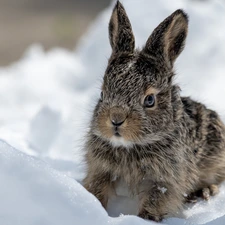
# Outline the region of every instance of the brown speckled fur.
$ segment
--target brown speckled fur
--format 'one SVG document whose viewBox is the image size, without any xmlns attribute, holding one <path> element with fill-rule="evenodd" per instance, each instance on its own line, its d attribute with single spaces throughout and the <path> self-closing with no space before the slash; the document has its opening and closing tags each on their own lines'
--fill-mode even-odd
<svg viewBox="0 0 225 225">
<path fill-rule="evenodd" d="M 202 104 L 194 101 L 187 97 L 180 97 L 180 89 L 173 82 L 174 73 L 173 69 L 174 61 L 183 49 L 188 29 L 188 17 L 182 10 L 177 10 L 167 18 L 155 29 L 142 50 L 134 50 L 135 43 L 130 22 L 121 3 L 117 1 L 109 25 L 109 34 L 112 53 L 104 77 L 102 89 L 102 98 L 98 102 L 94 111 L 85 147 L 86 153 L 86 160 L 88 167 L 87 175 L 84 181 L 84 186 L 99 199 L 104 207 L 106 207 L 109 196 L 114 190 L 118 180 L 123 180 L 131 192 L 139 198 L 139 217 L 159 221 L 168 216 L 174 216 L 186 200 L 183 194 L 187 194 L 190 201 L 200 194 L 203 198 L 207 199 L 218 192 L 217 186 L 225 179 L 225 128 L 217 113 L 207 108 Z M 152 91 L 156 102 L 154 108 L 146 108 L 143 104 L 146 95 L 150 95 Z M 111 123 L 115 122 L 123 124 L 116 127 Z M 160 189 L 164 188 L 165 192 Z"/>
</svg>

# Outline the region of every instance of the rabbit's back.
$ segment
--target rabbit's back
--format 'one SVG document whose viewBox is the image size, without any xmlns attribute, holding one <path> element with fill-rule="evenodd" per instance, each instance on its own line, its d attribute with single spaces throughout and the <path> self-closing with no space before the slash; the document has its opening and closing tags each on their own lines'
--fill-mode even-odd
<svg viewBox="0 0 225 225">
<path fill-rule="evenodd" d="M 189 128 L 190 139 L 193 144 L 193 153 L 195 157 L 197 168 L 199 172 L 199 185 L 202 186 L 209 185 L 214 183 L 219 184 L 224 180 L 225 176 L 225 127 L 218 114 L 214 111 L 208 108 L 204 105 L 193 100 L 188 97 L 182 97 L 181 99 L 183 104 L 184 110 L 189 118 L 191 122 L 191 126 Z"/>
</svg>

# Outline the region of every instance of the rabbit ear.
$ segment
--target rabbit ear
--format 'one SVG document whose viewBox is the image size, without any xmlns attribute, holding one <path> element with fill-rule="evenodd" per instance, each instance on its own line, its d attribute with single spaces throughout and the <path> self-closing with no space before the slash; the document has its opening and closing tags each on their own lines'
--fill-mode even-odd
<svg viewBox="0 0 225 225">
<path fill-rule="evenodd" d="M 156 57 L 162 56 L 164 60 L 172 66 L 175 60 L 179 55 L 183 49 L 188 30 L 188 18 L 187 14 L 183 11 L 179 9 L 172 14 L 168 17 L 161 23 L 158 26 L 153 32 L 147 41 L 146 45 L 143 50 L 145 53 L 150 54 Z"/>
<path fill-rule="evenodd" d="M 124 8 L 122 4 L 118 1 L 113 11 L 109 24 L 109 36 L 110 42 L 113 52 L 122 52 L 133 53 L 135 45 L 134 35 L 133 34 L 131 25 Z"/>
</svg>

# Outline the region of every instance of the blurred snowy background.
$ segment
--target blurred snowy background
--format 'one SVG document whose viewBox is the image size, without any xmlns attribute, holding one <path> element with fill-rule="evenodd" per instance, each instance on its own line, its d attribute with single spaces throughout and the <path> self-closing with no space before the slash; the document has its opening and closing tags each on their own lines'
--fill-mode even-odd
<svg viewBox="0 0 225 225">
<path fill-rule="evenodd" d="M 0 38 L 0 64 L 4 65 L 21 57 L 18 61 L 0 68 L 0 192 L 0 225 L 45 225 L 71 224 L 84 225 L 88 224 L 99 225 L 111 224 L 116 225 L 134 225 L 154 224 L 134 216 L 124 216 L 121 212 L 129 212 L 129 201 L 123 195 L 120 202 L 115 202 L 110 206 L 109 215 L 119 215 L 114 218 L 109 216 L 94 196 L 88 193 L 79 183 L 84 176 L 85 170 L 82 147 L 83 139 L 92 110 L 100 91 L 100 84 L 110 53 L 107 27 L 112 8 L 115 2 L 100 1 L 102 6 L 93 1 L 55 1 L 51 0 L 39 1 L 28 1 L 0 0 L 0 20 L 1 33 Z M 210 107 L 217 110 L 225 122 L 225 2 L 220 0 L 169 0 L 122 0 L 132 24 L 136 39 L 137 46 L 142 47 L 153 29 L 166 17 L 179 8 L 183 8 L 190 15 L 189 32 L 186 47 L 176 64 L 177 77 L 176 81 L 182 87 L 182 95 L 189 95 Z M 163 221 L 163 224 L 177 225 L 182 224 L 225 224 L 225 185 L 222 185 L 220 194 L 207 202 L 201 201 L 195 205 L 187 205 L 185 210 L 181 212 L 179 218 L 173 218 Z M 92 23 L 88 29 L 78 41 L 78 38 L 91 19 Z M 102 11 L 96 19 L 92 21 L 98 11 L 110 4 L 107 8 Z M 25 51 L 26 46 L 34 43 Z M 42 20 L 36 19 L 41 16 Z"/>
<path fill-rule="evenodd" d="M 28 46 L 34 43 L 40 43 L 47 50 L 57 46 L 73 50 L 80 37 L 86 30 L 88 26 L 95 18 L 100 11 L 109 5 L 110 0 L 95 0 L 93 1 L 87 0 L 11 0 L 0 0 L 0 26 L 1 30 L 0 41 L 0 65 L 6 65 L 13 61 L 18 60 Z"/>
</svg>

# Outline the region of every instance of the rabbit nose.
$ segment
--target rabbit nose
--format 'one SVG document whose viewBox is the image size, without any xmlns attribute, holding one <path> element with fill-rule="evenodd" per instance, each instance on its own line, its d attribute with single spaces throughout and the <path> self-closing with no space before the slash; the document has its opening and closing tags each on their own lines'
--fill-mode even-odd
<svg viewBox="0 0 225 225">
<path fill-rule="evenodd" d="M 118 126 L 122 125 L 124 121 L 120 121 L 120 122 L 112 120 L 111 122 L 113 125 L 118 127 Z"/>
<path fill-rule="evenodd" d="M 111 107 L 110 114 L 110 118 L 112 125 L 117 127 L 122 125 L 126 119 L 126 115 L 124 111 L 122 111 L 124 110 L 118 107 L 113 107 L 112 109 Z"/>
</svg>

